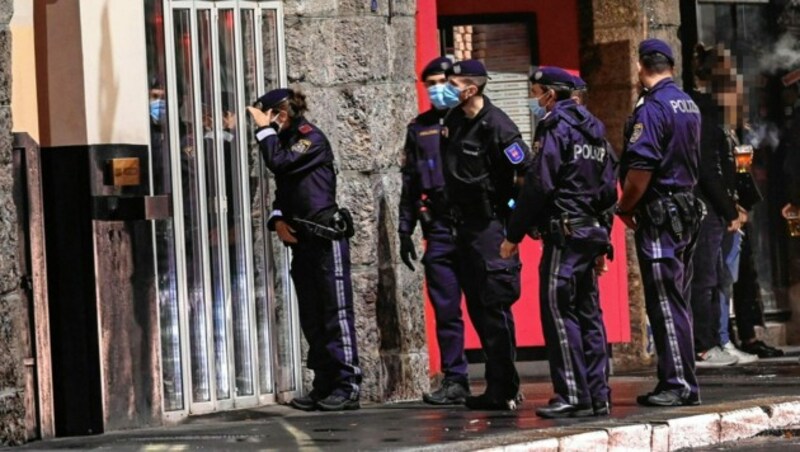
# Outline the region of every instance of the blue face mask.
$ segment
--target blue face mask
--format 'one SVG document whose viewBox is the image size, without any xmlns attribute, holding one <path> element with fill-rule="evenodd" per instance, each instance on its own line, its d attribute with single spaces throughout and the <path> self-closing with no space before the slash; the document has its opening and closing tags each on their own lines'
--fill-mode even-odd
<svg viewBox="0 0 800 452">
<path fill-rule="evenodd" d="M 444 85 L 443 92 L 443 99 L 444 103 L 447 108 L 451 108 L 455 107 L 461 103 L 460 97 L 461 91 L 460 89 L 449 83 Z"/>
<path fill-rule="evenodd" d="M 430 101 L 434 107 L 439 110 L 443 110 L 448 108 L 445 102 L 444 93 L 446 88 L 446 84 L 438 84 L 431 86 L 427 89 Z"/>
<path fill-rule="evenodd" d="M 532 116 L 538 121 L 542 119 L 547 113 L 545 108 L 540 103 L 539 98 L 530 98 L 529 101 L 529 106 Z"/>
<path fill-rule="evenodd" d="M 164 119 L 165 113 L 165 101 L 162 99 L 158 99 L 150 101 L 150 115 L 153 122 L 160 122 Z"/>
</svg>

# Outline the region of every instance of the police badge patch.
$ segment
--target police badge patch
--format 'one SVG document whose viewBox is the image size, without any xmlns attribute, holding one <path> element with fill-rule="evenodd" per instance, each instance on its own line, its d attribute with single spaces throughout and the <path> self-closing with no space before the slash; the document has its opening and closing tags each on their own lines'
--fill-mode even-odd
<svg viewBox="0 0 800 452">
<path fill-rule="evenodd" d="M 634 125 L 632 133 L 629 142 L 631 143 L 635 143 L 641 136 L 643 132 L 644 127 L 642 123 L 638 123 Z"/>
<path fill-rule="evenodd" d="M 302 154 L 306 152 L 307 152 L 311 145 L 312 144 L 310 140 L 305 139 L 301 139 L 291 146 L 291 151 Z"/>
<path fill-rule="evenodd" d="M 504 153 L 510 162 L 515 165 L 518 164 L 524 160 L 525 154 L 521 146 L 517 142 L 511 143 L 511 145 L 504 149 Z"/>
</svg>

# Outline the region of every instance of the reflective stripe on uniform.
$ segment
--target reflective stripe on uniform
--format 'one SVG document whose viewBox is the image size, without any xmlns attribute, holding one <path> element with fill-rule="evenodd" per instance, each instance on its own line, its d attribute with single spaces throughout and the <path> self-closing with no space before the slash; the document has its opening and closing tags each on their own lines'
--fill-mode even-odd
<svg viewBox="0 0 800 452">
<path fill-rule="evenodd" d="M 341 247 L 341 241 L 333 241 L 332 244 L 334 256 L 334 272 L 336 286 L 337 310 L 339 325 L 341 330 L 345 364 L 354 370 L 355 374 L 360 374 L 360 368 L 353 364 L 354 346 L 351 339 L 351 335 L 346 313 L 347 302 L 344 284 L 344 271 Z M 354 382 L 349 382 L 352 389 L 350 396 L 352 400 L 358 399 L 359 393 L 359 386 Z"/>
<path fill-rule="evenodd" d="M 575 378 L 572 360 L 570 353 L 568 335 L 561 315 L 558 306 L 557 291 L 556 287 L 560 268 L 561 251 L 557 247 L 552 246 L 550 278 L 548 289 L 548 301 L 552 315 L 555 321 L 559 344 L 565 369 L 565 375 L 568 391 L 568 403 L 575 405 L 579 404 L 577 385 Z"/>
<path fill-rule="evenodd" d="M 656 238 L 653 243 L 653 249 L 654 259 L 652 262 L 654 281 L 658 294 L 659 304 L 664 320 L 671 356 L 674 363 L 676 375 L 678 382 L 684 386 L 680 397 L 686 398 L 690 395 L 691 389 L 685 378 L 683 363 L 678 342 L 674 321 L 662 275 L 661 266 L 657 260 L 663 257 L 659 230 L 653 226 L 652 231 Z"/>
</svg>

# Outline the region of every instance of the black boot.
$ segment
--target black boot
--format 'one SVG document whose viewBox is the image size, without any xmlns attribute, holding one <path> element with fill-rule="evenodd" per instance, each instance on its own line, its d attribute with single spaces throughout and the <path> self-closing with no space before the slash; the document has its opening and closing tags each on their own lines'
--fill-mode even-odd
<svg viewBox="0 0 800 452">
<path fill-rule="evenodd" d="M 444 380 L 441 387 L 435 391 L 423 394 L 423 401 L 429 404 L 436 405 L 457 405 L 464 404 L 466 397 L 470 396 L 471 393 L 468 384 L 450 380 Z"/>
<path fill-rule="evenodd" d="M 291 407 L 304 411 L 313 411 L 317 409 L 317 402 L 325 397 L 315 390 L 313 390 L 308 394 L 301 397 L 296 397 L 291 400 L 289 404 Z"/>
<path fill-rule="evenodd" d="M 595 415 L 594 409 L 588 404 L 582 404 L 574 405 L 559 401 L 551 401 L 551 403 L 544 407 L 537 408 L 535 411 L 536 415 L 543 418 L 556 418 L 579 417 L 586 417 Z"/>
</svg>

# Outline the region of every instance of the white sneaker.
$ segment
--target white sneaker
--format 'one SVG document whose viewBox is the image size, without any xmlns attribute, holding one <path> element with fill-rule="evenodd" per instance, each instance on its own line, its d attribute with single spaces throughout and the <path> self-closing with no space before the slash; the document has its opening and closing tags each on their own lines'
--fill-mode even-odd
<svg viewBox="0 0 800 452">
<path fill-rule="evenodd" d="M 747 353 L 736 348 L 733 343 L 729 341 L 722 347 L 724 351 L 733 356 L 738 357 L 738 364 L 746 364 L 754 362 L 759 360 L 757 355 Z"/>
<path fill-rule="evenodd" d="M 720 347 L 714 347 L 703 353 L 698 355 L 696 361 L 696 368 L 714 368 L 730 366 L 734 365 L 738 362 L 738 358 L 728 353 Z"/>
</svg>

